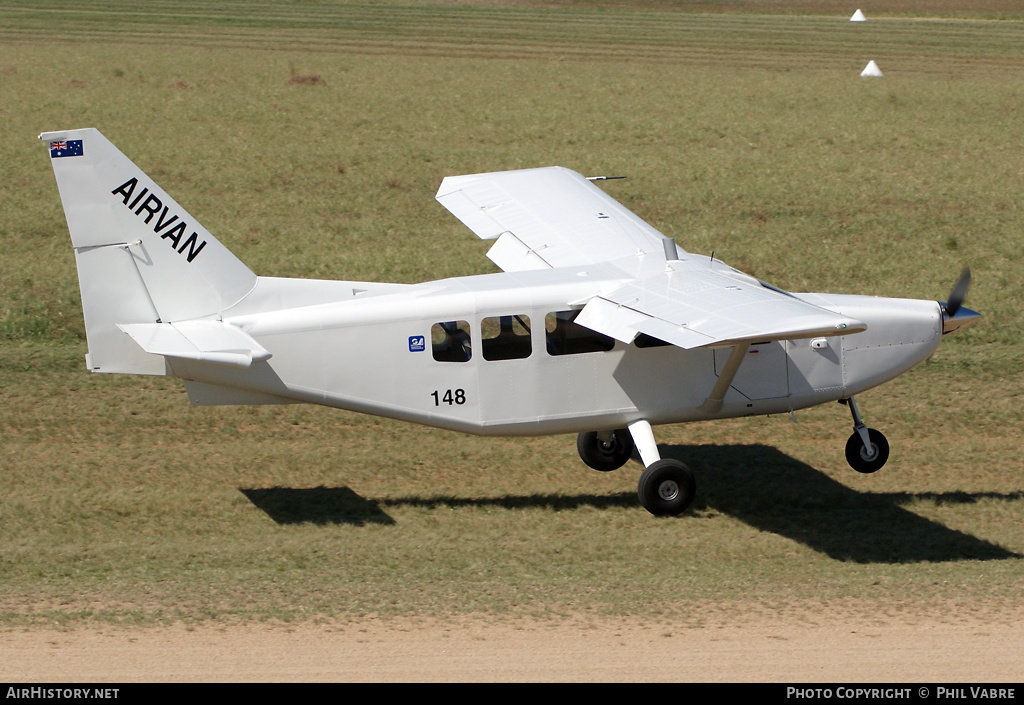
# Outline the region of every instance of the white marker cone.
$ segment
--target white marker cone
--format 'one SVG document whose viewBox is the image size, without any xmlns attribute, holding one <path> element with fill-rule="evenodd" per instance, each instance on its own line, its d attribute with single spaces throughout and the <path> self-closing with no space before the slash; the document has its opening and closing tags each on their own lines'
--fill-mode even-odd
<svg viewBox="0 0 1024 705">
<path fill-rule="evenodd" d="M 860 75 L 862 77 L 882 77 L 883 74 L 873 59 L 867 65 Z"/>
<path fill-rule="evenodd" d="M 867 20 L 865 16 L 860 9 L 857 9 L 849 21 L 854 22 L 863 22 Z"/>
</svg>

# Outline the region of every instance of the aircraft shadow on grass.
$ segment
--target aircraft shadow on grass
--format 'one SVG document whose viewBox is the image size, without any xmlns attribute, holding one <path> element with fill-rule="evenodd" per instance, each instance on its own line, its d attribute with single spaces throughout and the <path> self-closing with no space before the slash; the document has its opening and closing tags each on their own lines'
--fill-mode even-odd
<svg viewBox="0 0 1024 705">
<path fill-rule="evenodd" d="M 897 563 L 1018 558 L 1022 555 L 918 515 L 902 506 L 918 499 L 942 503 L 970 504 L 987 498 L 1024 500 L 1024 492 L 876 493 L 858 491 L 836 481 L 812 467 L 766 445 L 662 446 L 661 455 L 682 460 L 690 466 L 698 480 L 698 493 L 690 514 L 661 521 L 679 521 L 683 530 L 688 521 L 698 520 L 709 511 L 727 514 L 755 528 L 795 540 L 834 559 L 862 563 Z M 380 500 L 365 499 L 347 487 L 241 489 L 254 505 L 280 524 L 395 524 L 386 508 L 399 506 L 456 507 L 548 508 L 563 512 L 585 506 L 603 509 L 640 506 L 635 491 L 606 494 L 513 495 L 495 498 L 441 497 L 410 497 Z"/>
</svg>

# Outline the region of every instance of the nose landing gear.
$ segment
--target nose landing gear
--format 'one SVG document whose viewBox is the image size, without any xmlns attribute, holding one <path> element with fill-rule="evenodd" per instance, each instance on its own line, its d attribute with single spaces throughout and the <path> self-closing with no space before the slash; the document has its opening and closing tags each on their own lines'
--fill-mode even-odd
<svg viewBox="0 0 1024 705">
<path fill-rule="evenodd" d="M 847 460 L 851 467 L 858 472 L 866 474 L 875 472 L 884 466 L 889 456 L 889 445 L 884 435 L 879 430 L 867 428 L 861 418 L 855 399 L 851 398 L 839 401 L 849 406 L 854 422 L 854 432 L 848 440 L 845 450 Z"/>
</svg>

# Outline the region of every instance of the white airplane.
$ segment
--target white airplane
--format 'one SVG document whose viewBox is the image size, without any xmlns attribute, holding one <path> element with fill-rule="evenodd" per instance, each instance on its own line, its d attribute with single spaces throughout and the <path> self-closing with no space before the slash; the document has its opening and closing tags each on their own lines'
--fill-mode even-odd
<svg viewBox="0 0 1024 705">
<path fill-rule="evenodd" d="M 636 450 L 644 467 L 637 486 L 641 504 L 655 515 L 679 515 L 693 502 L 694 476 L 681 461 L 661 458 L 652 429 L 654 425 L 754 415 L 781 414 L 835 400 L 848 405 L 855 425 L 845 455 L 855 470 L 874 473 L 890 453 L 884 435 L 864 425 L 853 396 L 898 376 L 932 355 L 942 336 L 979 319 L 979 314 L 961 306 L 970 280 L 966 270 L 947 302 L 782 291 L 712 258 L 687 253 L 580 174 L 558 167 L 445 177 L 435 198 L 480 238 L 496 240 L 487 255 L 503 272 L 414 284 L 305 280 L 257 276 L 94 128 L 45 133 L 76 256 L 88 344 L 87 367 L 94 372 L 166 375 L 181 378 L 193 405 L 313 403 L 475 434 L 512 436 L 575 433 L 581 460 L 601 472 L 620 468 Z"/>
</svg>

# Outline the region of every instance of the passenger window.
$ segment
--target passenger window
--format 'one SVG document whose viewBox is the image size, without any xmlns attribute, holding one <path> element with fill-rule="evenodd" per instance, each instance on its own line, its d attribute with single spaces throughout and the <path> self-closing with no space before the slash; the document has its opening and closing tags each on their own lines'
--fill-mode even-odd
<svg viewBox="0 0 1024 705">
<path fill-rule="evenodd" d="M 489 361 L 528 358 L 532 352 L 531 335 L 529 318 L 524 315 L 509 315 L 484 318 L 481 324 L 481 351 L 484 359 Z"/>
<path fill-rule="evenodd" d="M 551 355 L 561 355 L 608 351 L 614 347 L 614 339 L 574 323 L 574 319 L 578 316 L 580 310 L 549 313 L 545 318 L 545 324 L 547 351 Z"/>
<path fill-rule="evenodd" d="M 465 362 L 471 360 L 471 340 L 469 323 L 465 321 L 436 322 L 431 328 L 431 339 L 433 356 L 435 360 L 445 362 Z"/>
</svg>

